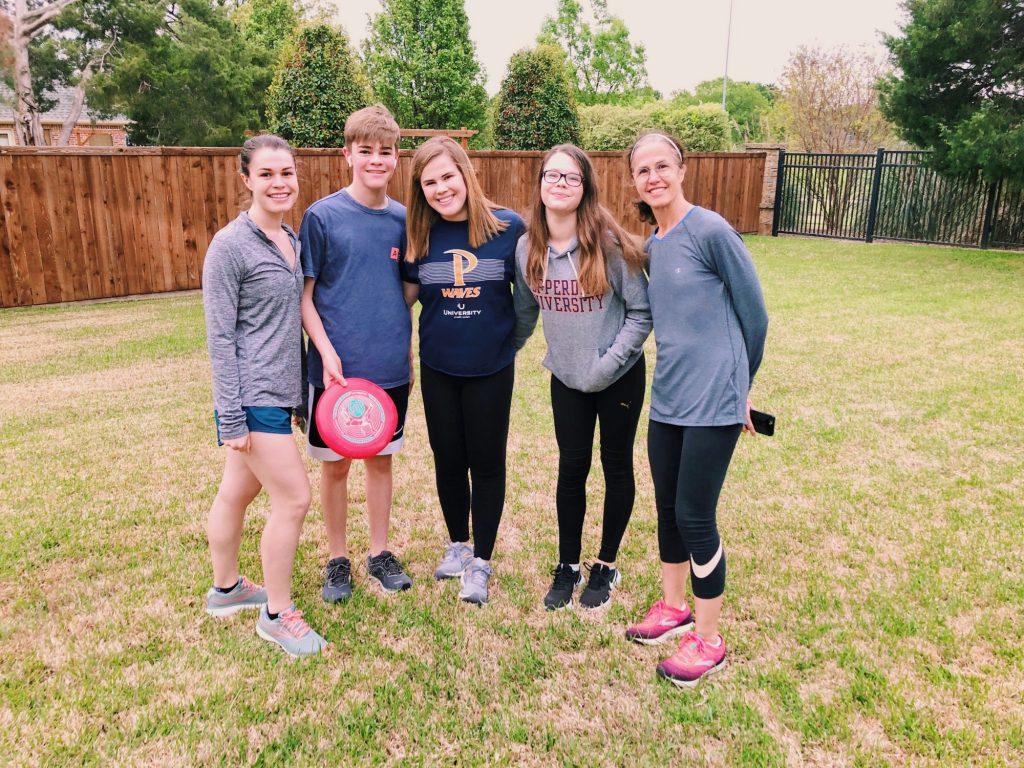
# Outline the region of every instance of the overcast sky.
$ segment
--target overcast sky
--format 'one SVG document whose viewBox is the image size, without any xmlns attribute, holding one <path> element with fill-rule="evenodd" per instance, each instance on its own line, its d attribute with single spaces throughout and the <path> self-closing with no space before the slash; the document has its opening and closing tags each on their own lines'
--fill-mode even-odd
<svg viewBox="0 0 1024 768">
<path fill-rule="evenodd" d="M 730 79 L 775 82 L 791 52 L 802 44 L 862 46 L 881 54 L 880 32 L 896 33 L 902 18 L 899 0 L 734 0 L 729 69 Z M 722 76 L 730 0 L 608 0 L 609 10 L 625 20 L 634 41 L 645 45 L 651 85 L 665 94 L 681 89 L 691 89 L 699 81 Z M 466 0 L 466 8 L 479 59 L 486 69 L 488 93 L 496 94 L 512 52 L 533 44 L 544 17 L 554 12 L 557 0 Z M 380 10 L 379 0 L 324 0 L 324 6 L 337 8 L 336 18 L 358 44 L 366 36 L 367 16 Z"/>
</svg>

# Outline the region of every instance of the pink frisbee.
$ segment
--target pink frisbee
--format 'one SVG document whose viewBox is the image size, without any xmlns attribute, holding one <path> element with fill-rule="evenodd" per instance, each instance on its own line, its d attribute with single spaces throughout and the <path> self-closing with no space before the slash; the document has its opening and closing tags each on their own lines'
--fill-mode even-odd
<svg viewBox="0 0 1024 768">
<path fill-rule="evenodd" d="M 384 390 L 370 381 L 359 378 L 348 378 L 345 386 L 333 382 L 319 400 L 315 416 L 317 429 L 325 444 L 341 456 L 354 459 L 366 458 L 378 454 L 391 440 L 397 426 L 398 416 L 394 403 Z"/>
</svg>

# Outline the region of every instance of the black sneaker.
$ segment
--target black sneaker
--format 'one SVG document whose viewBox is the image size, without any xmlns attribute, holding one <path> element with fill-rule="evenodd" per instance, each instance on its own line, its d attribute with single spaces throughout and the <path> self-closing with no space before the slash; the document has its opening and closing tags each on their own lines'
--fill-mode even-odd
<svg viewBox="0 0 1024 768">
<path fill-rule="evenodd" d="M 594 609 L 606 606 L 610 601 L 611 591 L 616 588 L 621 580 L 621 573 L 616 569 L 599 563 L 589 567 L 589 578 L 587 586 L 581 594 L 580 602 L 582 607 L 589 609 Z"/>
<path fill-rule="evenodd" d="M 351 577 L 351 564 L 348 558 L 344 557 L 330 559 L 327 565 L 325 579 L 322 591 L 323 601 L 330 603 L 336 603 L 350 598 L 352 594 Z"/>
<path fill-rule="evenodd" d="M 412 579 L 406 574 L 400 561 L 389 551 L 385 550 L 376 556 L 367 558 L 367 568 L 370 578 L 377 583 L 384 592 L 393 593 L 409 589 L 412 585 Z"/>
<path fill-rule="evenodd" d="M 568 564 L 560 562 L 552 572 L 553 578 L 552 586 L 544 598 L 543 602 L 546 609 L 550 611 L 561 609 L 571 605 L 574 591 L 577 586 L 582 583 L 582 572 L 575 570 Z"/>
</svg>

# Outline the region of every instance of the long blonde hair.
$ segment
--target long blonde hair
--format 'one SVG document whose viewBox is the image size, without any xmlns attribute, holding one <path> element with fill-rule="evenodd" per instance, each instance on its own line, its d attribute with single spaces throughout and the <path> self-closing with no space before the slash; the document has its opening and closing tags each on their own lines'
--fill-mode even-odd
<svg viewBox="0 0 1024 768">
<path fill-rule="evenodd" d="M 645 257 L 637 238 L 624 230 L 609 211 L 600 202 L 600 191 L 591 161 L 583 150 L 572 144 L 560 144 L 551 148 L 544 156 L 533 195 L 532 212 L 528 243 L 528 252 L 525 277 L 532 290 L 539 291 L 546 265 L 549 236 L 546 218 L 546 211 L 540 192 L 544 167 L 554 154 L 566 154 L 579 167 L 582 178 L 583 193 L 576 211 L 577 238 L 579 245 L 579 284 L 584 293 L 590 296 L 603 296 L 610 288 L 607 272 L 606 252 L 618 246 L 629 269 L 635 272 L 643 268 Z"/>
<path fill-rule="evenodd" d="M 469 157 L 459 144 L 447 136 L 436 136 L 428 140 L 417 149 L 413 157 L 408 193 L 406 261 L 414 262 L 425 257 L 429 249 L 430 228 L 441 217 L 427 202 L 420 183 L 424 168 L 434 159 L 444 153 L 450 157 L 459 170 L 465 182 L 469 243 L 475 249 L 506 229 L 509 224 L 494 215 L 493 211 L 502 207 L 492 202 L 484 195 Z"/>
</svg>

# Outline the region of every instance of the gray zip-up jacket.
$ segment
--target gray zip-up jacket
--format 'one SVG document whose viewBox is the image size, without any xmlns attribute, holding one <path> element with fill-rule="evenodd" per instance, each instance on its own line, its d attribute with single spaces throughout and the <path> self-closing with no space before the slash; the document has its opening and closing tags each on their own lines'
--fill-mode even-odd
<svg viewBox="0 0 1024 768">
<path fill-rule="evenodd" d="M 296 254 L 294 267 L 289 266 L 279 248 L 243 212 L 215 235 L 207 252 L 203 267 L 203 300 L 213 380 L 213 397 L 220 424 L 220 438 L 229 439 L 245 436 L 248 431 L 242 406 L 277 406 L 290 408 L 301 403 L 301 324 L 300 305 L 303 283 L 298 240 L 292 230 L 285 226 Z"/>
<path fill-rule="evenodd" d="M 579 283 L 578 243 L 574 238 L 567 251 L 559 253 L 548 247 L 546 272 L 537 292 L 531 290 L 525 278 L 528 249 L 528 234 L 518 241 L 516 256 L 516 286 L 514 298 L 517 319 L 514 342 L 517 351 L 523 346 L 533 331 L 539 314 L 543 314 L 543 328 L 548 350 L 543 365 L 566 386 L 584 392 L 602 391 L 628 372 L 642 354 L 642 346 L 653 327 L 647 292 L 647 281 L 642 271 L 631 272 L 617 249 L 606 251 L 607 271 L 611 290 L 603 296 L 586 296 Z"/>
</svg>

